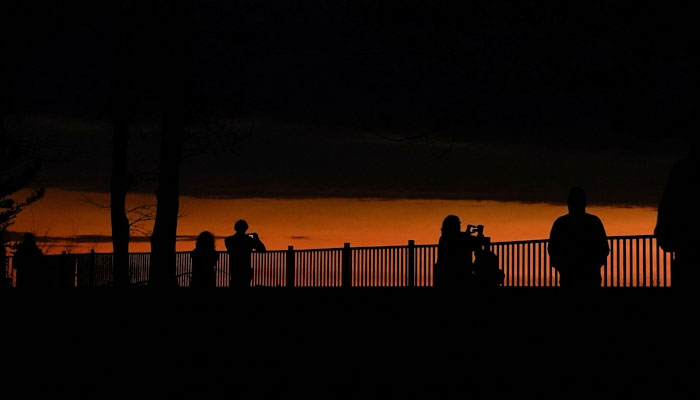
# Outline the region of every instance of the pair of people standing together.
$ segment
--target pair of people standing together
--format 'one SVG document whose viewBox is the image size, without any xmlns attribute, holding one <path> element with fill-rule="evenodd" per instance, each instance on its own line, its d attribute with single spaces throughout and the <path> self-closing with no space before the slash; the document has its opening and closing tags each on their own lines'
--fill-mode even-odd
<svg viewBox="0 0 700 400">
<path fill-rule="evenodd" d="M 249 287 L 252 278 L 251 257 L 251 251 L 265 252 L 266 248 L 256 233 L 247 234 L 248 226 L 246 220 L 238 220 L 234 226 L 235 234 L 225 238 L 225 244 L 229 258 L 229 287 L 242 288 Z M 216 286 L 216 269 L 219 259 L 219 255 L 215 248 L 214 236 L 206 230 L 198 236 L 195 249 L 191 252 L 192 266 L 192 273 L 190 287 L 201 288 L 212 288 Z"/>
</svg>

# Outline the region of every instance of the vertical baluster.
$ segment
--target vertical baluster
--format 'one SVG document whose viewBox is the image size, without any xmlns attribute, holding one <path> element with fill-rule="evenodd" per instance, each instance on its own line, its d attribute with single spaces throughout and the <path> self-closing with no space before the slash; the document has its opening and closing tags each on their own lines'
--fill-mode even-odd
<svg viewBox="0 0 700 400">
<path fill-rule="evenodd" d="M 380 286 L 382 281 L 383 265 L 384 249 L 378 249 L 377 269 L 377 273 L 374 285 L 376 287 Z"/>
<path fill-rule="evenodd" d="M 362 287 L 366 286 L 366 270 L 368 261 L 367 260 L 367 255 L 365 249 L 359 251 L 358 255 L 359 259 L 357 265 L 359 273 L 358 275 L 357 273 L 358 285 Z"/>
<path fill-rule="evenodd" d="M 532 243 L 527 243 L 526 252 L 527 250 L 527 255 L 526 255 L 528 266 L 528 279 L 527 286 L 535 286 L 534 274 L 534 270 L 532 254 Z"/>
<path fill-rule="evenodd" d="M 378 259 L 380 258 L 379 251 L 378 249 L 373 249 L 372 254 L 373 261 L 372 262 L 372 271 L 371 275 L 370 286 L 376 286 L 378 267 Z"/>
<path fill-rule="evenodd" d="M 396 258 L 396 248 L 392 248 L 390 251 L 390 286 L 395 286 L 395 279 L 396 273 L 395 275 L 395 270 L 396 264 L 395 266 L 396 261 L 395 256 Z"/>
<path fill-rule="evenodd" d="M 274 287 L 275 267 L 272 261 L 272 257 L 274 257 L 274 253 L 266 254 L 268 253 L 259 253 L 259 257 L 261 264 L 266 272 L 266 281 L 265 286 L 270 287 Z"/>
<path fill-rule="evenodd" d="M 522 286 L 523 284 L 524 279 L 523 275 L 524 275 L 523 271 L 522 254 L 523 250 L 521 244 L 516 244 L 517 259 L 518 277 L 518 285 L 516 286 Z"/>
<path fill-rule="evenodd" d="M 392 285 L 392 266 L 393 248 L 387 248 L 386 254 L 387 252 L 386 260 L 387 258 L 386 267 L 386 276 L 385 280 L 386 280 L 383 286 L 391 287 Z"/>
<path fill-rule="evenodd" d="M 317 256 L 317 251 L 310 251 L 309 254 L 310 257 L 313 270 L 313 287 L 318 287 L 320 282 L 319 275 L 319 268 Z"/>
<path fill-rule="evenodd" d="M 313 287 L 317 287 L 318 277 L 318 273 L 314 255 L 315 252 L 312 250 L 308 250 L 306 253 L 306 262 L 309 266 L 309 286 Z"/>
<path fill-rule="evenodd" d="M 623 282 L 622 286 L 625 287 L 627 286 L 627 241 L 626 239 L 622 241 L 622 274 Z"/>
<path fill-rule="evenodd" d="M 615 287 L 622 287 L 622 284 L 620 282 L 620 239 L 615 239 L 615 269 L 616 273 L 615 278 Z"/>
<path fill-rule="evenodd" d="M 428 257 L 429 252 L 428 252 L 427 248 L 421 248 L 419 255 L 419 262 L 421 266 L 421 286 L 433 286 L 433 282 L 432 277 L 433 277 L 434 267 L 435 263 L 430 264 Z"/>
<path fill-rule="evenodd" d="M 384 286 L 386 285 L 387 275 L 387 266 L 388 252 L 388 248 L 384 248 L 383 250 L 382 248 L 382 266 L 380 272 L 380 278 L 377 286 Z"/>
<path fill-rule="evenodd" d="M 506 280 L 505 282 L 506 286 L 510 286 L 511 284 L 512 274 L 511 267 L 511 263 L 510 244 L 505 244 L 504 247 L 504 254 L 506 262 L 505 265 Z"/>
<path fill-rule="evenodd" d="M 647 287 L 647 255 L 648 257 L 647 250 L 647 244 L 648 238 L 644 238 L 643 240 L 642 238 L 642 251 L 644 264 L 643 262 L 642 267 L 642 286 Z"/>
<path fill-rule="evenodd" d="M 396 250 L 396 248 L 392 248 L 390 249 L 389 250 L 389 286 L 394 286 L 394 262 L 395 262 L 394 258 Z"/>
<path fill-rule="evenodd" d="M 333 286 L 333 280 L 332 259 L 334 252 L 330 250 L 325 252 L 324 259 L 326 278 L 326 286 L 330 287 Z M 351 264 L 351 268 L 354 272 L 355 267 Z"/>
<path fill-rule="evenodd" d="M 305 262 L 308 273 L 308 278 L 307 287 L 315 287 L 316 280 L 315 279 L 315 266 L 313 262 L 313 250 L 305 250 Z"/>
<path fill-rule="evenodd" d="M 663 274 L 662 273 L 663 279 L 663 283 L 664 287 L 669 287 L 668 274 L 668 254 L 665 250 L 660 253 L 662 254 Z"/>
<path fill-rule="evenodd" d="M 634 263 L 632 267 L 632 273 L 636 275 L 634 279 L 634 280 L 636 287 L 640 286 L 640 270 L 639 272 L 640 264 L 640 243 L 639 238 L 635 238 L 634 240 L 635 248 L 634 252 L 635 252 L 634 256 L 636 256 L 634 260 Z"/>
<path fill-rule="evenodd" d="M 385 248 L 383 249 L 382 250 L 382 262 L 381 275 L 380 280 L 378 286 L 381 287 L 387 286 L 388 282 L 388 276 L 389 248 Z"/>
<path fill-rule="evenodd" d="M 370 255 L 370 251 L 368 249 L 364 249 L 362 250 L 363 254 L 363 258 L 364 260 L 362 268 L 363 268 L 363 287 L 367 287 L 369 284 L 370 262 L 371 263 Z"/>
<path fill-rule="evenodd" d="M 656 256 L 656 285 L 654 285 L 658 287 L 661 286 L 660 277 L 660 269 L 661 265 L 660 258 L 660 248 L 658 244 L 658 241 L 655 240 Z"/>
<path fill-rule="evenodd" d="M 520 271 L 521 267 L 520 258 L 520 247 L 518 244 L 514 244 L 514 257 L 515 281 L 515 285 L 513 286 L 521 286 L 522 275 Z"/>
<path fill-rule="evenodd" d="M 545 250 L 546 242 L 540 242 L 539 248 L 540 260 L 540 261 L 542 273 L 542 286 L 548 286 L 547 281 L 548 272 L 546 264 L 546 258 Z"/>
<path fill-rule="evenodd" d="M 536 263 L 535 263 L 537 274 L 537 286 L 542 288 L 543 284 L 543 278 L 542 280 L 543 274 L 542 261 L 541 250 L 541 246 L 542 242 L 536 242 L 534 246 L 535 246 L 535 253 Z"/>
<path fill-rule="evenodd" d="M 331 274 L 330 276 L 331 271 L 330 266 L 330 259 L 332 252 L 328 250 L 325 254 L 324 258 L 325 268 L 324 270 L 326 275 L 326 286 L 331 286 Z"/>
</svg>

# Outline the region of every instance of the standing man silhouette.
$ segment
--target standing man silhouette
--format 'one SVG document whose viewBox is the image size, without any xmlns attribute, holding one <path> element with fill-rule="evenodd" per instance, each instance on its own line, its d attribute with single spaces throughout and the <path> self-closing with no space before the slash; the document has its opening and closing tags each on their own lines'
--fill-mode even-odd
<svg viewBox="0 0 700 400">
<path fill-rule="evenodd" d="M 698 216 L 697 195 L 695 191 L 700 183 L 700 178 L 696 139 L 691 141 L 691 151 L 687 157 L 678 161 L 671 170 L 658 210 L 656 227 L 654 232 L 660 246 L 667 252 L 675 252 L 671 265 L 672 288 L 688 289 L 697 284 L 700 273 L 698 269 L 698 233 L 700 229 L 700 217 Z"/>
<path fill-rule="evenodd" d="M 570 190 L 567 202 L 569 213 L 558 218 L 554 223 L 551 230 L 548 249 L 551 265 L 560 273 L 560 287 L 600 287 L 601 281 L 600 268 L 605 265 L 609 249 L 606 232 L 600 219 L 596 216 L 586 213 L 586 196 L 583 189 L 577 187 Z"/>
<path fill-rule="evenodd" d="M 238 220 L 234 226 L 235 234 L 225 238 L 225 244 L 229 257 L 229 286 L 233 288 L 242 288 L 249 287 L 252 278 L 251 257 L 252 250 L 265 253 L 266 249 L 256 233 L 246 234 L 248 227 L 246 220 Z"/>
</svg>

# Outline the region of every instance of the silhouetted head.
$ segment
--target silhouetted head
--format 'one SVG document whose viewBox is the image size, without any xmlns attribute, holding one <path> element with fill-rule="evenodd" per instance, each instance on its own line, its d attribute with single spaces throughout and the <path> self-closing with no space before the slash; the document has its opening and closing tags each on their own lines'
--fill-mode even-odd
<svg viewBox="0 0 700 400">
<path fill-rule="evenodd" d="M 571 214 L 578 214 L 585 213 L 586 205 L 586 195 L 584 190 L 579 187 L 575 187 L 570 190 L 567 201 L 569 212 Z"/>
<path fill-rule="evenodd" d="M 215 250 L 215 240 L 213 234 L 208 231 L 202 231 L 199 235 L 196 241 L 196 248 L 200 250 Z"/>
<path fill-rule="evenodd" d="M 34 234 L 30 233 L 25 233 L 23 236 L 23 242 L 29 244 L 34 244 L 35 242 L 35 238 Z"/>
<path fill-rule="evenodd" d="M 248 225 L 246 221 L 241 219 L 236 222 L 234 226 L 234 230 L 238 233 L 245 234 L 248 228 Z"/>
<path fill-rule="evenodd" d="M 452 215 L 448 215 L 443 221 L 441 230 L 442 234 L 450 234 L 459 233 L 461 230 L 461 222 L 458 216 Z"/>
</svg>

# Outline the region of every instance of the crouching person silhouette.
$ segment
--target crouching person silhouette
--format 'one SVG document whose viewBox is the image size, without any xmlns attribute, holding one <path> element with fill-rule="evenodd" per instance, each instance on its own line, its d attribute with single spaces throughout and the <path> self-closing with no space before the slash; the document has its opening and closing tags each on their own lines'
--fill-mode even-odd
<svg viewBox="0 0 700 400">
<path fill-rule="evenodd" d="M 469 286 L 473 286 L 475 282 L 473 270 L 472 257 L 473 252 L 479 247 L 480 239 L 468 232 L 461 231 L 461 222 L 458 216 L 452 215 L 448 215 L 443 221 L 441 231 L 441 236 L 439 240 L 437 261 L 434 267 L 434 286 L 443 289 Z"/>
<path fill-rule="evenodd" d="M 600 219 L 596 216 L 586 213 L 586 196 L 584 190 L 580 188 L 572 188 L 567 201 L 569 213 L 558 218 L 554 223 L 551 230 L 548 249 L 551 264 L 559 273 L 561 287 L 572 288 L 584 288 L 601 287 L 601 267 L 605 265 L 609 250 L 605 229 Z"/>
<path fill-rule="evenodd" d="M 251 258 L 251 251 L 265 252 L 267 250 L 256 233 L 247 234 L 248 225 L 245 220 L 238 220 L 234 226 L 235 234 L 231 236 L 226 237 L 225 244 L 229 257 L 229 286 L 232 288 L 243 288 L 250 287 L 252 277 Z"/>
</svg>

